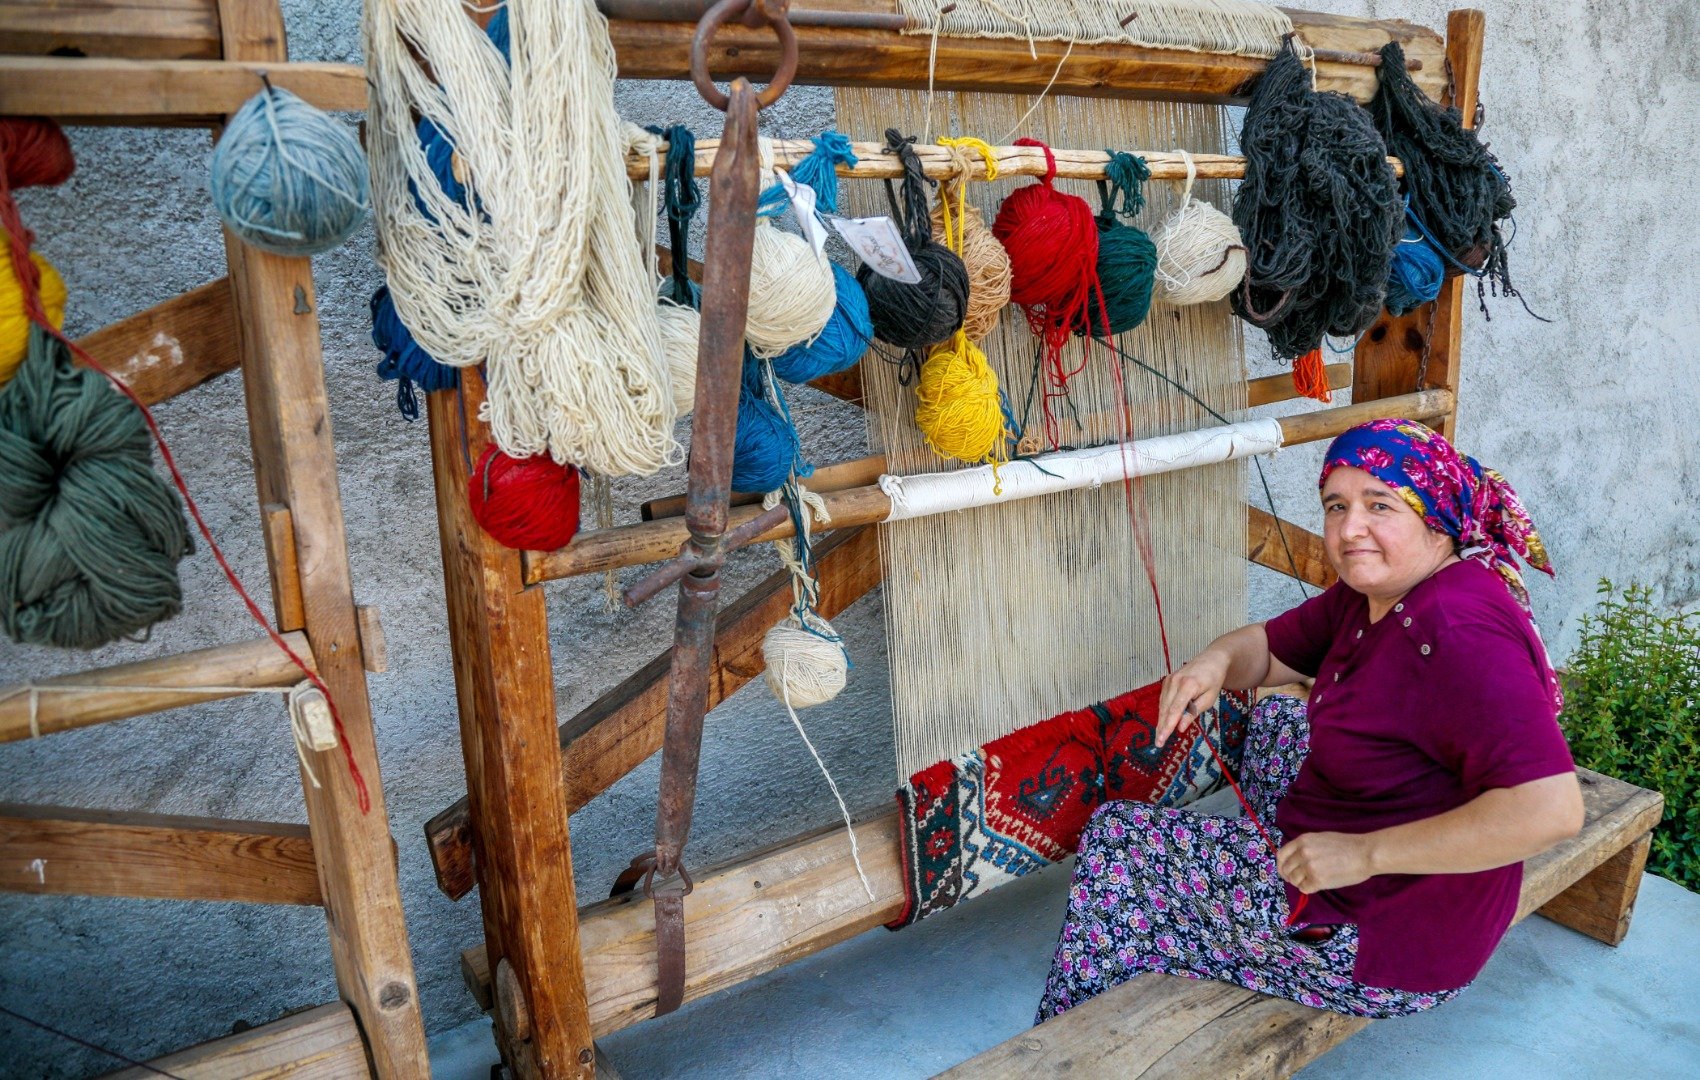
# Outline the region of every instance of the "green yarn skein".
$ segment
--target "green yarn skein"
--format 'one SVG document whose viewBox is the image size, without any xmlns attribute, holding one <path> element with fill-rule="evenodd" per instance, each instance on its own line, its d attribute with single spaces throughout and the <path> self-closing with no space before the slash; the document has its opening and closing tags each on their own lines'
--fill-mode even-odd
<svg viewBox="0 0 1700 1080">
<path fill-rule="evenodd" d="M 91 649 L 142 630 L 181 611 L 182 598 L 176 565 L 193 547 L 179 498 L 152 468 L 152 441 L 140 411 L 95 371 L 74 366 L 66 345 L 32 325 L 26 359 L 0 394 L 0 627 L 14 642 Z"/>
</svg>

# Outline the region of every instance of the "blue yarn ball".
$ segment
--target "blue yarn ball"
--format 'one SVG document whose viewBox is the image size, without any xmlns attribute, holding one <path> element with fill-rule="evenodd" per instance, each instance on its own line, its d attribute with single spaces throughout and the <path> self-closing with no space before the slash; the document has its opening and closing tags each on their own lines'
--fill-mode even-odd
<svg viewBox="0 0 1700 1080">
<path fill-rule="evenodd" d="M 369 180 L 366 158 L 348 127 L 286 90 L 269 86 L 247 101 L 231 120 L 211 157 L 211 199 L 224 224 L 247 245 L 284 256 L 307 256 L 325 252 L 345 241 L 363 222 L 369 203 Z"/>
<path fill-rule="evenodd" d="M 764 493 L 783 487 L 800 455 L 799 435 L 790 421 L 765 398 L 761 364 L 746 351 L 737 417 L 731 487 L 735 492 Z M 798 469 L 800 476 L 813 471 L 804 466 Z"/>
<path fill-rule="evenodd" d="M 1445 267 L 1441 256 L 1413 225 L 1407 225 L 1405 238 L 1395 246 L 1385 301 L 1388 312 L 1394 316 L 1401 316 L 1437 298 L 1445 275 Z"/>
<path fill-rule="evenodd" d="M 370 301 L 373 344 L 386 355 L 378 366 L 378 375 L 386 380 L 405 378 L 419 385 L 426 392 L 455 388 L 458 384 L 458 369 L 435 360 L 415 341 L 396 310 L 386 284 L 376 291 Z"/>
<path fill-rule="evenodd" d="M 796 345 L 772 361 L 775 374 L 787 382 L 801 383 L 845 370 L 857 363 L 865 353 L 873 337 L 873 330 L 866 293 L 853 274 L 833 263 L 837 299 L 833 313 L 818 337 L 813 342 Z"/>
</svg>

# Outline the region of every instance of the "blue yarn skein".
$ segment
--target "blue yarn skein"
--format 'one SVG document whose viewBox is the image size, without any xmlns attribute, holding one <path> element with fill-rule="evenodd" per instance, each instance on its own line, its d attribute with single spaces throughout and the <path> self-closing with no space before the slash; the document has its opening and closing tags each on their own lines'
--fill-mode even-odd
<svg viewBox="0 0 1700 1080">
<path fill-rule="evenodd" d="M 385 355 L 376 368 L 381 380 L 397 380 L 397 406 L 402 415 L 410 421 L 419 418 L 419 406 L 415 388 L 427 392 L 458 387 L 458 369 L 438 362 L 417 344 L 396 310 L 386 284 L 373 293 L 370 303 L 373 344 Z"/>
<path fill-rule="evenodd" d="M 369 203 L 368 165 L 359 143 L 345 125 L 290 92 L 268 84 L 244 104 L 231 120 L 212 155 L 210 189 L 214 205 L 225 225 L 244 242 L 262 250 L 286 256 L 309 256 L 330 250 L 350 237 L 362 225 Z"/>
<path fill-rule="evenodd" d="M 803 383 L 825 375 L 844 371 L 859 362 L 873 339 L 873 327 L 866 293 L 853 274 L 834 263 L 832 267 L 837 296 L 834 311 L 819 335 L 812 341 L 794 346 L 772 361 L 773 371 L 781 379 L 794 383 Z"/>
<path fill-rule="evenodd" d="M 767 398 L 764 364 L 746 349 L 741 381 L 731 486 L 737 492 L 764 493 L 781 488 L 794 469 L 799 477 L 810 475 L 814 469 L 801 459 L 799 438 L 781 394 L 774 388 L 777 406 Z"/>
<path fill-rule="evenodd" d="M 1400 316 L 1436 299 L 1445 276 L 1445 265 L 1441 257 L 1415 224 L 1408 222 L 1404 236 L 1394 249 L 1384 305 L 1392 316 Z"/>
</svg>

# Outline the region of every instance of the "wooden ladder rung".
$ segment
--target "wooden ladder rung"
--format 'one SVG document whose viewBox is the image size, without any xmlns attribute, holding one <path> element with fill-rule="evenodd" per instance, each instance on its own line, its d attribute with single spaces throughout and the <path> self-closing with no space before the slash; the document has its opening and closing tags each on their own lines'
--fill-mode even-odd
<svg viewBox="0 0 1700 1080">
<path fill-rule="evenodd" d="M 0 742 L 17 740 L 234 696 L 255 690 L 291 686 L 305 678 L 300 670 L 269 637 L 22 684 L 0 687 Z M 310 667 L 314 660 L 304 632 L 283 633 L 282 638 Z"/>
<path fill-rule="evenodd" d="M 125 0 L 120 4 L 105 0 L 0 0 L 0 51 L 8 54 L 113 57 L 144 59 L 216 59 L 223 53 L 216 0 Z"/>
<path fill-rule="evenodd" d="M 110 374 L 124 382 L 145 404 L 153 405 L 187 391 L 239 366 L 239 342 L 231 282 L 224 276 L 87 335 L 78 341 Z"/>
<path fill-rule="evenodd" d="M 0 805 L 0 889 L 13 892 L 312 905 L 323 903 L 308 825 L 46 807 Z"/>
<path fill-rule="evenodd" d="M 161 1072 L 188 1080 L 225 1080 L 232 1077 L 289 1077 L 293 1080 L 339 1080 L 370 1075 L 363 1041 L 353 1011 L 341 1001 L 302 1011 L 264 1025 L 207 1042 L 150 1062 L 151 1069 L 133 1068 L 108 1074 L 105 1080 L 156 1080 Z"/>
<path fill-rule="evenodd" d="M 261 89 L 260 72 L 266 72 L 274 85 L 292 91 L 316 107 L 330 111 L 360 112 L 366 105 L 365 72 L 357 65 L 321 62 L 242 62 L 218 60 L 145 60 L 88 58 L 0 56 L 0 109 L 8 114 L 48 116 L 67 123 L 215 127 Z"/>
</svg>

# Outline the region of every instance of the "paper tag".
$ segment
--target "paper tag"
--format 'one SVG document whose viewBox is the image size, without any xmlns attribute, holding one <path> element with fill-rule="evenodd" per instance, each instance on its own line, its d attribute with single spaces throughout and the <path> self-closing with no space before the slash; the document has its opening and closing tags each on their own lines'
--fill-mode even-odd
<svg viewBox="0 0 1700 1080">
<path fill-rule="evenodd" d="M 790 200 L 793 211 L 803 233 L 818 257 L 822 255 L 827 241 L 827 234 L 816 211 L 817 195 L 811 186 L 794 181 L 787 172 L 781 171 L 776 175 Z"/>
<path fill-rule="evenodd" d="M 847 218 L 829 216 L 827 220 L 864 263 L 881 276 L 912 284 L 920 283 L 921 278 L 894 220 L 887 216 L 867 218 Z"/>
</svg>

